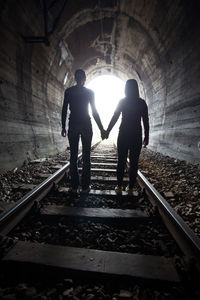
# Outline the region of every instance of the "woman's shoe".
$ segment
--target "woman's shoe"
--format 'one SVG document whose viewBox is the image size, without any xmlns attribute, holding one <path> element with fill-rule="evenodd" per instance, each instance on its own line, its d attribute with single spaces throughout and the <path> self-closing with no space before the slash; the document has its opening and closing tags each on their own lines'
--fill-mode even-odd
<svg viewBox="0 0 200 300">
<path fill-rule="evenodd" d="M 122 187 L 120 186 L 116 186 L 115 189 L 116 194 L 121 195 L 122 193 Z"/>
<path fill-rule="evenodd" d="M 77 188 L 78 189 L 72 188 L 70 188 L 69 191 L 69 193 L 76 194 L 80 193 L 79 192 L 79 189 Z"/>
<path fill-rule="evenodd" d="M 89 188 L 83 189 L 82 188 L 82 193 L 89 193 L 91 189 L 91 186 L 87 187 Z"/>
</svg>

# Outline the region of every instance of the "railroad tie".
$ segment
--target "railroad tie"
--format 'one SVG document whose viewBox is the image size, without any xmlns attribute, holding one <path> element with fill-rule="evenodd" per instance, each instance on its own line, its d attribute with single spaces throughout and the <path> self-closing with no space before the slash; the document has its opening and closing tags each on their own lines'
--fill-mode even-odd
<svg viewBox="0 0 200 300">
<path fill-rule="evenodd" d="M 54 205 L 45 205 L 40 211 L 41 215 L 58 216 L 64 216 L 69 217 L 69 216 L 85 218 L 84 217 L 90 218 L 107 219 L 120 219 L 124 221 L 126 219 L 134 219 L 141 220 L 148 219 L 148 215 L 144 212 L 140 210 L 136 209 L 115 209 L 109 208 L 111 209 L 99 208 L 94 208 L 74 207 L 70 207 Z"/>
<path fill-rule="evenodd" d="M 124 191 L 123 190 L 121 195 L 117 195 L 115 191 L 113 190 L 101 190 L 91 189 L 88 194 L 89 195 L 101 196 L 107 198 L 126 198 L 137 198 L 139 194 L 138 195 L 138 191 L 134 190 L 132 195 L 131 196 L 127 194 L 128 193 Z M 61 186 L 61 187 L 58 188 L 58 192 L 64 193 L 68 194 L 70 190 L 70 188 Z"/>
<path fill-rule="evenodd" d="M 37 265 L 38 269 L 46 267 L 61 270 L 77 272 L 80 276 L 80 272 L 95 274 L 101 274 L 132 277 L 141 279 L 165 281 L 178 283 L 179 279 L 178 275 L 170 259 L 164 257 L 158 256 L 134 254 L 89 249 L 72 247 L 58 246 L 46 244 L 41 244 L 30 242 L 18 241 L 16 244 L 3 259 L 2 263 L 6 269 L 7 263 L 17 263 L 18 267 L 23 268 L 23 263 L 30 264 L 30 270 L 32 264 Z"/>
<path fill-rule="evenodd" d="M 117 180 L 116 176 L 108 176 L 110 177 L 106 176 L 91 176 L 91 181 L 107 182 L 116 182 Z M 128 182 L 129 180 L 128 176 L 127 178 L 126 176 L 123 180 L 123 182 Z"/>
</svg>

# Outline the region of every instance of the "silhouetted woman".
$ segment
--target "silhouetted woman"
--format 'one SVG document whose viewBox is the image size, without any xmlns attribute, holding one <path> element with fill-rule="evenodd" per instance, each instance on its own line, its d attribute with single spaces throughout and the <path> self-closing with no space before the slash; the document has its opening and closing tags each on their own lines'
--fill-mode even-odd
<svg viewBox="0 0 200 300">
<path fill-rule="evenodd" d="M 121 194 L 122 190 L 124 171 L 125 170 L 128 153 L 129 152 L 130 163 L 129 176 L 129 185 L 126 189 L 129 195 L 132 195 L 134 185 L 136 181 L 137 174 L 138 168 L 138 161 L 142 146 L 142 130 L 141 121 L 143 122 L 144 128 L 144 137 L 143 144 L 145 148 L 148 144 L 149 138 L 149 128 L 148 109 L 145 101 L 139 97 L 139 91 L 137 81 L 133 79 L 131 79 L 126 82 L 125 89 L 125 98 L 121 99 L 109 124 L 107 131 L 107 137 L 118 119 L 122 112 L 122 119 L 120 127 L 119 132 L 117 143 L 118 156 L 117 173 L 117 186 L 115 190 L 117 194 Z"/>
</svg>

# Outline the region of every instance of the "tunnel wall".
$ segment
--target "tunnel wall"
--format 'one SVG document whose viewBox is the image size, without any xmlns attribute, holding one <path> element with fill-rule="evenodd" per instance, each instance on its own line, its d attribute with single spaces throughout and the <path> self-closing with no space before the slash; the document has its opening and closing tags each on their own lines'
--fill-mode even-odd
<svg viewBox="0 0 200 300">
<path fill-rule="evenodd" d="M 51 66 L 51 60 L 54 54 L 54 48 L 47 47 L 43 44 L 33 44 L 25 43 L 21 36 L 24 30 L 31 35 L 37 35 L 41 34 L 41 29 L 44 25 L 37 22 L 40 11 L 37 7 L 27 9 L 20 1 L 15 5 L 11 3 L 3 8 L 1 15 L 0 37 L 1 35 L 0 58 L 0 134 L 1 138 L 0 145 L 0 171 L 21 165 L 28 160 L 54 154 L 67 148 L 67 139 L 64 140 L 60 135 L 61 127 L 60 117 L 61 113 L 61 100 L 63 99 L 64 89 L 63 84 L 58 80 L 56 72 Z M 26 25 L 31 23 L 32 26 Z"/>
<path fill-rule="evenodd" d="M 156 44 L 159 54 L 159 60 L 155 61 L 156 68 L 151 70 L 153 74 L 144 73 L 144 83 L 146 87 L 146 95 L 149 107 L 151 129 L 150 134 L 150 143 L 149 147 L 153 150 L 175 158 L 182 159 L 194 163 L 200 163 L 200 72 L 200 21 L 198 16 L 199 6 L 196 1 L 191 2 L 185 1 L 181 1 L 178 6 L 176 2 L 170 5 L 170 10 L 164 7 L 167 12 L 164 20 L 162 17 L 162 7 L 160 7 L 158 15 L 152 26 L 160 38 Z"/>
</svg>

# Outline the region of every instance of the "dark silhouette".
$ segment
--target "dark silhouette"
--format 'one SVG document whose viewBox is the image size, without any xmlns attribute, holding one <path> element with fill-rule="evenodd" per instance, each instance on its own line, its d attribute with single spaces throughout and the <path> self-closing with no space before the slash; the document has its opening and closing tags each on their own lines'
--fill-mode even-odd
<svg viewBox="0 0 200 300">
<path fill-rule="evenodd" d="M 100 118 L 95 106 L 94 97 L 94 92 L 91 90 L 84 87 L 84 85 L 86 78 L 85 72 L 80 69 L 75 71 L 75 78 L 77 85 L 71 87 L 65 90 L 64 101 L 62 111 L 62 130 L 61 135 L 66 138 L 66 121 L 68 105 L 70 110 L 69 123 L 68 136 L 70 147 L 70 164 L 71 186 L 71 191 L 75 193 L 79 190 L 80 182 L 78 168 L 78 154 L 79 142 L 80 136 L 82 141 L 82 157 L 83 163 L 81 183 L 82 191 L 84 192 L 88 192 L 90 188 L 90 157 L 92 136 L 93 134 L 90 116 L 88 110 L 89 103 L 92 110 L 92 114 L 101 132 L 102 139 L 104 138 L 105 132 L 102 125 Z"/>
<path fill-rule="evenodd" d="M 141 120 L 143 121 L 144 129 L 144 137 L 143 144 L 145 148 L 148 144 L 149 138 L 149 128 L 148 109 L 146 103 L 143 99 L 139 98 L 139 93 L 137 81 L 133 79 L 131 79 L 126 82 L 125 91 L 125 98 L 121 99 L 109 124 L 107 131 L 106 138 L 108 138 L 110 132 L 117 121 L 122 112 L 122 119 L 119 131 L 117 143 L 118 156 L 117 175 L 117 183 L 116 192 L 121 195 L 124 174 L 128 153 L 129 152 L 130 163 L 129 176 L 129 185 L 127 188 L 128 195 L 132 195 L 134 185 L 136 181 L 137 174 L 138 168 L 138 161 L 142 146 L 142 131 Z"/>
</svg>

